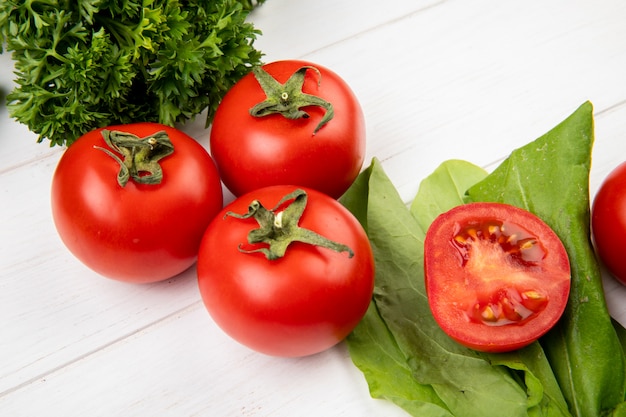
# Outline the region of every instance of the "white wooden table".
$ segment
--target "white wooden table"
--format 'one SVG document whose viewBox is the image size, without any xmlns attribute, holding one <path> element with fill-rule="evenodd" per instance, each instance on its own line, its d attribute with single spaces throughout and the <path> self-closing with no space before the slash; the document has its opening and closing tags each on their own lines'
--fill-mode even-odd
<svg viewBox="0 0 626 417">
<path fill-rule="evenodd" d="M 366 116 L 368 139 L 367 163 L 376 155 L 405 200 L 410 202 L 421 180 L 445 159 L 458 158 L 492 169 L 513 149 L 532 141 L 561 121 L 587 99 L 595 104 L 596 140 L 591 178 L 592 195 L 608 172 L 626 158 L 626 3 L 622 0 L 544 0 L 540 1 L 456 0 L 323 0 L 315 1 L 269 0 L 249 17 L 263 33 L 256 45 L 266 53 L 265 61 L 298 57 L 332 68 L 350 84 L 361 101 Z M 36 136 L 9 118 L 4 103 L 0 108 L 0 416 L 177 416 L 402 416 L 406 413 L 385 401 L 370 399 L 364 376 L 353 366 L 343 343 L 319 355 L 297 359 L 270 358 L 253 352 L 232 341 L 215 326 L 200 301 L 193 268 L 175 279 L 152 285 L 129 285 L 102 278 L 81 265 L 64 247 L 54 229 L 49 208 L 49 190 L 52 173 L 63 149 L 35 143 Z M 611 314 L 626 325 L 626 290 L 610 278 L 604 280 Z M 0 87 L 5 94 L 12 86 L 12 63 L 7 53 L 0 56 Z M 183 128 L 208 147 L 208 135 L 201 118 Z"/>
</svg>

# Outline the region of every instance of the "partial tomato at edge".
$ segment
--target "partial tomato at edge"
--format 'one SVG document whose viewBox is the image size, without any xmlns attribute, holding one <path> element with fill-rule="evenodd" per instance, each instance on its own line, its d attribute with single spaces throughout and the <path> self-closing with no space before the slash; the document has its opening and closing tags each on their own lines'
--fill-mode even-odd
<svg viewBox="0 0 626 417">
<path fill-rule="evenodd" d="M 201 238 L 208 224 L 223 205 L 221 185 L 216 166 L 206 150 L 192 138 L 177 129 L 154 123 L 136 123 L 105 128 L 110 132 L 130 133 L 143 138 L 164 130 L 173 145 L 174 151 L 158 161 L 163 173 L 161 184 L 140 184 L 131 179 L 123 187 L 117 182 L 121 166 L 112 155 L 123 158 L 121 153 L 108 147 L 103 136 L 104 129 L 97 129 L 82 136 L 64 152 L 53 175 L 51 191 L 51 206 L 54 223 L 64 244 L 81 262 L 99 274 L 117 280 L 138 283 L 154 282 L 170 278 L 187 269 L 195 262 Z"/>
<path fill-rule="evenodd" d="M 343 340 L 355 327 L 367 311 L 372 296 L 374 281 L 374 264 L 372 250 L 365 231 L 355 217 L 334 199 L 315 190 L 290 186 L 273 186 L 257 190 L 240 197 L 229 205 L 212 221 L 203 238 L 197 266 L 199 288 L 205 305 L 212 318 L 223 331 L 241 344 L 264 354 L 287 357 L 311 355 L 329 348 Z M 255 218 L 237 218 L 226 213 L 246 214 L 257 200 L 269 211 L 284 197 L 299 188 L 306 192 L 308 199 L 298 225 L 350 249 L 354 253 L 352 257 L 344 250 L 338 251 L 301 242 L 292 242 L 282 257 L 270 261 L 264 253 L 248 251 L 269 247 L 264 243 L 248 244 L 248 233 L 260 227 Z M 285 222 L 287 213 L 294 205 L 288 200 L 275 211 L 277 222 Z"/>
<path fill-rule="evenodd" d="M 626 285 L 626 258 L 624 250 L 624 236 L 626 236 L 626 163 L 622 163 L 609 173 L 599 188 L 593 201 L 591 222 L 595 248 L 600 259 L 611 274 L 622 284 Z"/>
<path fill-rule="evenodd" d="M 332 104 L 335 116 L 315 132 L 328 110 L 321 106 L 310 105 L 302 108 L 309 116 L 293 119 L 277 114 L 254 117 L 249 111 L 268 97 L 253 73 L 247 74 L 227 92 L 218 108 L 212 124 L 210 140 L 210 148 L 225 186 L 236 196 L 265 186 L 290 184 L 312 188 L 337 198 L 345 192 L 359 173 L 365 157 L 365 119 L 360 105 L 353 92 L 344 80 L 328 68 L 305 61 L 287 60 L 266 64 L 262 68 L 279 83 L 285 83 L 300 69 L 305 68 L 302 91 L 320 98 Z"/>
<path fill-rule="evenodd" d="M 530 344 L 548 331 L 559 319 L 567 304 L 571 280 L 569 259 L 562 243 L 553 230 L 534 214 L 516 207 L 499 203 L 471 203 L 454 208 L 436 218 L 426 234 L 424 250 L 425 284 L 430 307 L 436 321 L 447 334 L 461 344 L 480 351 L 499 352 L 514 350 Z"/>
</svg>

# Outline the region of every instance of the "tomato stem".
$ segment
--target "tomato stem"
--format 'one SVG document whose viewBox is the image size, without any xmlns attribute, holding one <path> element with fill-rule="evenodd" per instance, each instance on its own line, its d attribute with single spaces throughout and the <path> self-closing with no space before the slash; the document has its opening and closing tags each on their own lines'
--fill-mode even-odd
<svg viewBox="0 0 626 417">
<path fill-rule="evenodd" d="M 239 250 L 245 253 L 263 253 L 268 260 L 275 260 L 284 256 L 289 245 L 296 241 L 326 248 L 338 252 L 347 252 L 351 259 L 354 255 L 353 251 L 346 245 L 332 241 L 325 237 L 311 230 L 303 228 L 298 225 L 307 203 L 308 197 L 305 191 L 300 188 L 282 198 L 273 209 L 267 210 L 257 199 L 251 202 L 247 213 L 240 214 L 229 211 L 224 217 L 230 216 L 240 219 L 254 218 L 261 227 L 251 230 L 248 234 L 248 244 L 264 243 L 270 246 L 250 250 L 246 250 L 239 246 Z M 294 200 L 283 210 L 277 211 L 281 206 L 290 200 Z"/>
<path fill-rule="evenodd" d="M 255 77 L 266 95 L 266 99 L 250 109 L 250 114 L 255 117 L 262 117 L 273 114 L 280 114 L 289 119 L 309 118 L 309 114 L 300 108 L 310 106 L 318 106 L 325 109 L 325 114 L 313 132 L 313 136 L 327 123 L 334 117 L 334 110 L 332 104 L 319 97 L 302 92 L 306 71 L 310 69 L 316 72 L 318 76 L 318 87 L 321 83 L 321 74 L 319 70 L 312 66 L 304 66 L 299 68 L 283 85 L 263 69 L 257 66 L 252 70 Z"/>
<path fill-rule="evenodd" d="M 131 133 L 119 131 L 111 131 L 102 129 L 102 135 L 107 145 L 111 149 L 95 146 L 93 147 L 104 152 L 118 162 L 120 166 L 117 179 L 120 186 L 125 187 L 131 177 L 136 183 L 147 184 L 158 184 L 162 181 L 163 175 L 159 160 L 173 153 L 174 149 L 168 135 L 165 131 L 159 131 L 142 139 Z M 112 150 L 116 151 L 122 155 L 122 158 L 116 155 Z"/>
</svg>

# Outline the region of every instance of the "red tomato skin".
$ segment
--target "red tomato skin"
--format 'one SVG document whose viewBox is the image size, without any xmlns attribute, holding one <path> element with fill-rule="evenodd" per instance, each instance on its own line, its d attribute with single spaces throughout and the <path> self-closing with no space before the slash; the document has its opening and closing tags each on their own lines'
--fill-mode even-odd
<svg viewBox="0 0 626 417">
<path fill-rule="evenodd" d="M 460 344 L 475 350 L 487 352 L 505 352 L 519 349 L 535 341 L 556 324 L 565 308 L 569 294 L 571 274 L 569 260 L 565 248 L 556 234 L 540 219 L 533 214 L 522 209 L 501 203 L 471 203 L 456 207 L 436 218 L 430 227 L 425 238 L 424 251 L 425 284 L 431 310 L 436 321 L 445 333 Z M 546 250 L 546 255 L 540 264 L 521 271 L 534 277 L 529 281 L 548 294 L 548 302 L 545 308 L 534 317 L 526 322 L 497 326 L 492 326 L 467 319 L 467 306 L 471 306 L 476 288 L 474 283 L 486 283 L 488 292 L 502 288 L 510 288 L 521 290 L 534 288 L 523 287 L 519 281 L 512 281 L 503 287 L 489 276 L 475 276 L 463 270 L 453 247 L 452 240 L 455 233 L 467 222 L 486 219 L 498 219 L 513 225 L 518 225 L 532 233 Z M 499 269 L 507 266 L 490 264 L 489 267 Z M 467 282 L 466 286 L 458 286 L 459 282 Z"/>
<path fill-rule="evenodd" d="M 192 138 L 174 128 L 154 123 L 136 123 L 127 125 L 111 126 L 106 129 L 124 131 L 143 137 L 164 129 L 174 146 L 174 153 L 160 160 L 164 178 L 159 185 L 137 184 L 131 179 L 123 189 L 117 182 L 119 165 L 111 156 L 93 146 L 108 148 L 99 129 L 85 134 L 69 147 L 62 156 L 54 173 L 51 190 L 51 206 L 54 223 L 64 244 L 82 263 L 99 274 L 112 279 L 134 283 L 148 283 L 168 279 L 184 271 L 195 262 L 201 238 L 210 221 L 223 206 L 221 185 L 216 166 L 206 150 Z"/>
<path fill-rule="evenodd" d="M 332 103 L 334 107 L 335 116 L 313 136 L 313 131 L 326 111 L 319 107 L 312 106 L 305 109 L 311 116 L 307 119 L 290 120 L 279 114 L 253 118 L 248 111 L 256 104 L 265 100 L 266 96 L 252 73 L 247 74 L 226 94 L 217 110 L 211 129 L 210 148 L 219 170 L 223 183 L 236 196 L 265 186 L 290 184 L 312 188 L 337 198 L 343 194 L 359 174 L 365 157 L 366 132 L 363 111 L 353 91 L 336 73 L 322 66 L 304 61 L 289 60 L 273 62 L 262 67 L 282 84 L 297 70 L 303 66 L 313 66 L 321 72 L 321 82 L 318 87 L 318 74 L 310 69 L 306 73 L 303 91 L 320 97 Z"/>
<path fill-rule="evenodd" d="M 592 207 L 592 231 L 597 254 L 612 276 L 621 283 L 626 285 L 626 257 L 623 247 L 623 241 L 626 234 L 626 163 L 622 163 L 615 168 L 604 180 L 597 192 Z"/>
<path fill-rule="evenodd" d="M 264 354 L 283 357 L 296 357 L 314 354 L 330 348 L 344 339 L 356 326 L 366 312 L 372 296 L 374 283 L 374 262 L 371 248 L 365 232 L 352 214 L 334 199 L 308 188 L 308 203 L 299 226 L 313 230 L 332 240 L 345 244 L 354 251 L 354 257 L 349 258 L 347 253 L 338 253 L 328 249 L 297 242 L 290 245 L 284 257 L 270 262 L 262 253 L 241 253 L 237 247 L 252 248 L 247 243 L 247 233 L 258 225 L 254 219 L 242 220 L 224 216 L 227 211 L 245 213 L 251 200 L 258 199 L 269 210 L 284 196 L 296 188 L 291 186 L 270 186 L 247 194 L 237 199 L 216 216 L 205 233 L 200 250 L 197 268 L 199 288 L 205 305 L 212 318 L 223 331 L 241 344 Z"/>
</svg>

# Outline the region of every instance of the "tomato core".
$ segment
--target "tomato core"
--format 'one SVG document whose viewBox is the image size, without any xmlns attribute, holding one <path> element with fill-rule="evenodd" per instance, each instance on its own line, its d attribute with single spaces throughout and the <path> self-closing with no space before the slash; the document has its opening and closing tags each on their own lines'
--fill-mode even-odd
<svg viewBox="0 0 626 417">
<path fill-rule="evenodd" d="M 484 220 L 470 223 L 464 226 L 458 224 L 458 231 L 450 241 L 458 252 L 460 265 L 468 271 L 469 275 L 483 281 L 490 281 L 489 286 L 497 285 L 499 289 L 492 292 L 477 292 L 475 302 L 467 313 L 469 319 L 475 322 L 498 326 L 521 323 L 532 318 L 546 306 L 547 296 L 535 288 L 520 290 L 516 288 L 507 288 L 508 278 L 517 275 L 520 267 L 525 268 L 535 266 L 546 256 L 546 251 L 536 237 L 523 228 L 504 221 Z M 528 302 L 529 298 L 535 302 Z"/>
</svg>

